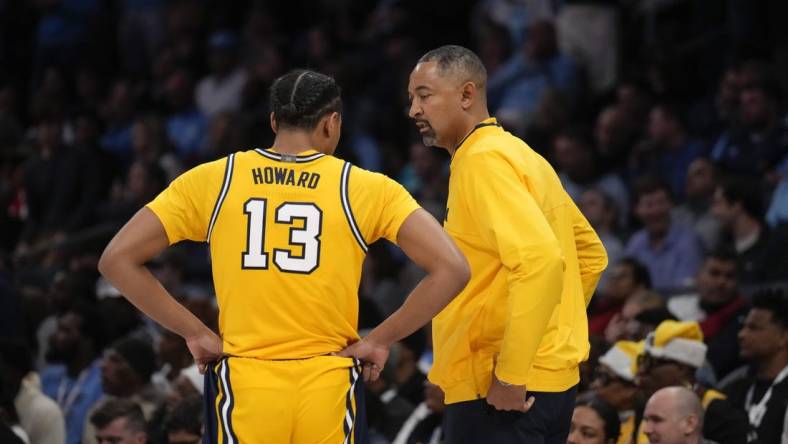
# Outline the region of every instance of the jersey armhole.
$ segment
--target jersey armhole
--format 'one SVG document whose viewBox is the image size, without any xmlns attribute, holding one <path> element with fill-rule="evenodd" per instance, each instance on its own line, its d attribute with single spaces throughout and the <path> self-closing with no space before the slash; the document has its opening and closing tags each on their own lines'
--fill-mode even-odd
<svg viewBox="0 0 788 444">
<path fill-rule="evenodd" d="M 349 176 L 351 165 L 349 162 L 345 162 L 342 170 L 340 186 L 340 194 L 343 209 L 352 233 L 357 242 L 364 253 L 368 253 L 368 246 L 364 239 L 362 234 L 354 217 L 349 200 Z"/>
<path fill-rule="evenodd" d="M 235 154 L 233 153 L 227 157 L 222 187 L 216 201 L 209 224 L 205 242 L 210 243 L 212 233 L 222 205 L 225 199 L 229 189 L 233 173 L 234 159 Z"/>
</svg>

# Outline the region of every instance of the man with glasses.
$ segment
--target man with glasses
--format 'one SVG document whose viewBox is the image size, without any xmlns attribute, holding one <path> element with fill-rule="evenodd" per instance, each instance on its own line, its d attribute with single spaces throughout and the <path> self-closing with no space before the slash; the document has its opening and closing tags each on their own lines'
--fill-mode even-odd
<svg viewBox="0 0 788 444">
<path fill-rule="evenodd" d="M 706 412 L 706 418 L 703 424 L 703 437 L 721 444 L 740 444 L 748 442 L 749 425 L 744 411 L 736 408 L 725 399 L 725 395 L 713 389 L 704 386 L 698 383 L 695 376 L 697 370 L 704 365 L 707 348 L 703 341 L 703 335 L 698 324 L 693 322 L 668 321 L 662 323 L 646 339 L 643 353 L 638 357 L 636 382 L 649 398 L 657 391 L 666 387 L 679 386 L 691 389 L 699 397 Z M 642 422 L 639 433 L 645 434 Z"/>
<path fill-rule="evenodd" d="M 596 397 L 608 404 L 618 412 L 621 423 L 621 430 L 616 444 L 628 444 L 633 443 L 636 419 L 635 411 L 638 405 L 642 403 L 640 391 L 635 383 L 635 376 L 637 372 L 637 357 L 643 350 L 644 342 L 618 341 L 600 359 L 596 371 L 596 376 L 592 384 L 592 389 L 596 392 Z"/>
</svg>

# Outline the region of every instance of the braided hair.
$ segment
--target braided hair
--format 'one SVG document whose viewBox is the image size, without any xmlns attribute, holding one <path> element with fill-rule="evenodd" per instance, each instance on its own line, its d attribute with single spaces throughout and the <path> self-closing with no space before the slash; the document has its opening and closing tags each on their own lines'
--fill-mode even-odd
<svg viewBox="0 0 788 444">
<path fill-rule="evenodd" d="M 333 112 L 342 113 L 341 89 L 332 77 L 310 70 L 294 70 L 274 80 L 270 90 L 270 100 L 271 108 L 278 126 L 282 128 L 293 128 L 311 130 L 315 128 L 322 117 Z"/>
</svg>

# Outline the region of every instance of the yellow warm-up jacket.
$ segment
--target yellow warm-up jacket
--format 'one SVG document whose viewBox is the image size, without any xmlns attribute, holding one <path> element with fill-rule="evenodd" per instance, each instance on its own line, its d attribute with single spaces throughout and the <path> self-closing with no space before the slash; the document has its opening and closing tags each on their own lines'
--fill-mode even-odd
<svg viewBox="0 0 788 444">
<path fill-rule="evenodd" d="M 601 274 L 607 264 L 607 256 L 599 238 L 563 188 L 556 174 L 548 162 L 520 140 L 500 127 L 493 118 L 479 124 L 463 141 L 453 156 L 445 227 L 469 261 L 472 277 L 466 288 L 433 320 L 434 365 L 428 377 L 445 391 L 447 404 L 485 397 L 490 384 L 495 358 L 497 378 L 508 383 L 527 386 L 529 391 L 558 392 L 569 389 L 579 382 L 578 364 L 587 358 L 589 348 L 586 309 Z"/>
</svg>

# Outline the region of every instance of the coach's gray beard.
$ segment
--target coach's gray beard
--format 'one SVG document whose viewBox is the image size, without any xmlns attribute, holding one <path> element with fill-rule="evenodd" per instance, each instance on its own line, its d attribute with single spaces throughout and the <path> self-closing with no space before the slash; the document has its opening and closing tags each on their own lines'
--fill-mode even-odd
<svg viewBox="0 0 788 444">
<path fill-rule="evenodd" d="M 427 147 L 435 147 L 437 142 L 434 132 L 431 131 L 421 136 L 424 145 Z"/>
</svg>

